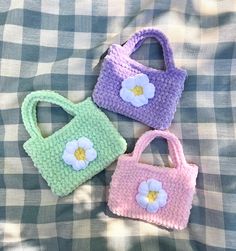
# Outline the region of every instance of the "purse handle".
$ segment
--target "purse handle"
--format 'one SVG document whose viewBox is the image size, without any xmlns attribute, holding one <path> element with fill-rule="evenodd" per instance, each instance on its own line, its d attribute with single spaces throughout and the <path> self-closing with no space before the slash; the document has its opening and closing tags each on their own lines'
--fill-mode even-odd
<svg viewBox="0 0 236 251">
<path fill-rule="evenodd" d="M 173 53 L 168 41 L 167 37 L 161 32 L 159 30 L 151 28 L 145 28 L 138 32 L 133 35 L 123 46 L 125 52 L 127 52 L 128 56 L 129 56 L 139 48 L 143 43 L 145 39 L 150 38 L 154 38 L 158 41 L 159 41 L 163 49 L 164 61 L 167 69 L 175 68 L 175 66 L 173 58 Z"/>
<path fill-rule="evenodd" d="M 48 102 L 54 104 L 55 104 L 61 107 L 67 112 L 73 116 L 77 115 L 76 114 L 75 111 L 76 105 L 72 103 L 72 102 L 60 95 L 52 91 L 47 91 L 44 90 L 40 91 L 36 91 L 31 93 L 27 95 L 23 102 L 21 110 L 22 112 L 22 118 L 26 129 L 31 137 L 39 137 L 43 138 L 42 134 L 41 133 L 37 124 L 37 120 L 36 111 L 37 103 L 41 101 Z"/>
<path fill-rule="evenodd" d="M 139 139 L 136 144 L 133 152 L 132 157 L 138 162 L 140 158 L 142 153 L 145 149 L 151 142 L 153 140 L 157 137 L 162 137 L 166 139 L 168 143 L 168 145 L 170 156 L 174 165 L 177 169 L 183 165 L 187 164 L 183 151 L 182 145 L 176 136 L 168 131 L 152 130 L 143 134 Z"/>
</svg>

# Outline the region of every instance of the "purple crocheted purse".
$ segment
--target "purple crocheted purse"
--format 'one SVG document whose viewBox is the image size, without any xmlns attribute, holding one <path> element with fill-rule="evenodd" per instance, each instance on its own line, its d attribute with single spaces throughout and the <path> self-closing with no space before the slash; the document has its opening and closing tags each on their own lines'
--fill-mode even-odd
<svg viewBox="0 0 236 251">
<path fill-rule="evenodd" d="M 111 45 L 108 53 L 104 60 L 98 81 L 93 92 L 93 99 L 96 104 L 111 111 L 119 113 L 143 123 L 153 128 L 164 129 L 168 128 L 174 116 L 177 104 L 179 100 L 184 87 L 184 83 L 186 76 L 186 71 L 175 67 L 171 48 L 165 35 L 156 29 L 147 28 L 135 33 L 123 46 L 115 44 Z M 166 69 L 163 71 L 144 66 L 129 56 L 140 47 L 146 38 L 154 38 L 159 41 L 162 47 Z"/>
</svg>

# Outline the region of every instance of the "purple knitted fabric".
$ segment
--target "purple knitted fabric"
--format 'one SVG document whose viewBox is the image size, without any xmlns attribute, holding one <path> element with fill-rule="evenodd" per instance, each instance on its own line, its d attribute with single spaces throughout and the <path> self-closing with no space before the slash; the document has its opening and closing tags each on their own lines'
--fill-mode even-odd
<svg viewBox="0 0 236 251">
<path fill-rule="evenodd" d="M 156 29 L 148 28 L 135 33 L 123 46 L 115 44 L 111 45 L 108 53 L 104 60 L 98 81 L 93 92 L 93 99 L 96 104 L 111 111 L 119 113 L 143 123 L 153 128 L 164 130 L 169 127 L 176 111 L 176 107 L 184 87 L 184 83 L 186 76 L 186 71 L 175 67 L 171 48 L 165 35 Z M 132 59 L 130 55 L 140 47 L 146 38 L 154 38 L 159 41 L 162 47 L 166 69 L 163 71 L 147 67 Z M 123 92 L 124 87 L 127 88 L 131 87 Z M 135 81 L 140 84 L 135 85 Z M 144 86 L 142 81 L 146 81 Z"/>
</svg>

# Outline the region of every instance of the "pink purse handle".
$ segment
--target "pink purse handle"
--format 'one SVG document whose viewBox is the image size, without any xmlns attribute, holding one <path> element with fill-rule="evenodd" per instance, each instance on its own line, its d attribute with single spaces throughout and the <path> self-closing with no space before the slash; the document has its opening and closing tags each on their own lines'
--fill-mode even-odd
<svg viewBox="0 0 236 251">
<path fill-rule="evenodd" d="M 175 167 L 175 168 L 179 168 L 183 165 L 187 164 L 183 151 L 182 145 L 176 136 L 168 131 L 152 130 L 143 134 L 139 139 L 136 144 L 133 152 L 132 157 L 138 162 L 140 158 L 142 153 L 145 149 L 151 142 L 153 140 L 157 137 L 161 137 L 166 139 L 168 143 L 169 153 L 170 151 L 170 156 Z"/>
<path fill-rule="evenodd" d="M 139 48 L 143 43 L 145 39 L 150 38 L 154 38 L 158 41 L 159 41 L 161 45 L 163 50 L 164 60 L 166 65 L 166 69 L 176 68 L 175 67 L 173 57 L 173 53 L 168 41 L 167 37 L 161 32 L 159 30 L 151 28 L 145 28 L 134 34 L 123 46 L 124 51 L 129 55 L 129 56 Z"/>
</svg>

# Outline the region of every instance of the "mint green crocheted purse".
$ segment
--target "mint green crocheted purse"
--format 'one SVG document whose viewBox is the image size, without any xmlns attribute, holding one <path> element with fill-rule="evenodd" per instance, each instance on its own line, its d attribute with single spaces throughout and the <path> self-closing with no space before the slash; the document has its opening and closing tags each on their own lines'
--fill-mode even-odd
<svg viewBox="0 0 236 251">
<path fill-rule="evenodd" d="M 70 193 L 77 187 L 104 169 L 109 165 L 121 154 L 125 152 L 126 148 L 126 142 L 117 131 L 104 113 L 100 111 L 89 97 L 85 101 L 75 104 L 55 92 L 49 91 L 37 91 L 29 94 L 24 100 L 22 107 L 22 116 L 25 127 L 31 137 L 23 146 L 25 150 L 31 158 L 35 165 L 54 193 L 60 196 L 64 196 Z M 63 109 L 74 117 L 68 124 L 51 135 L 45 138 L 42 135 L 37 125 L 36 106 L 39 101 L 49 102 L 61 106 Z"/>
</svg>

